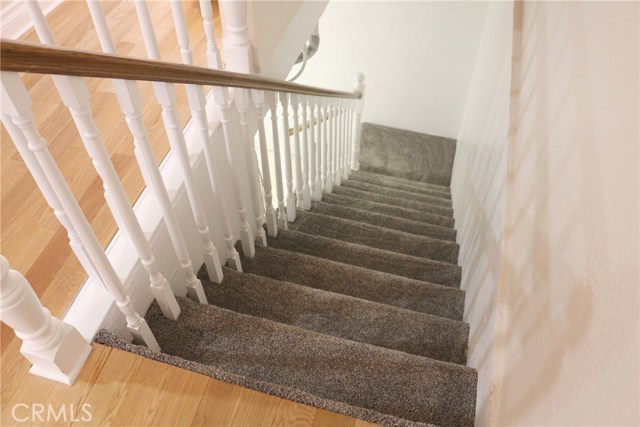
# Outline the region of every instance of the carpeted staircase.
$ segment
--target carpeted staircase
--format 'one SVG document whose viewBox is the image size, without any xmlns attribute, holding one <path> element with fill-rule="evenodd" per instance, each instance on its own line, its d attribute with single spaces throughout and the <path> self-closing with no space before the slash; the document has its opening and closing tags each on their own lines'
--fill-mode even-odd
<svg viewBox="0 0 640 427">
<path fill-rule="evenodd" d="M 256 247 L 256 257 L 243 260 L 244 274 L 225 268 L 223 284 L 204 282 L 209 305 L 200 305 L 188 299 L 178 299 L 183 312 L 177 321 L 166 320 L 155 302 L 146 317 L 164 353 L 155 355 L 145 347 L 133 345 L 104 330 L 95 340 L 159 360 L 282 397 L 386 425 L 470 426 L 474 424 L 477 373 L 465 366 L 469 328 L 463 321 L 464 292 L 458 289 L 461 275 L 449 188 L 366 172 L 354 172 L 320 202 L 314 202 L 311 211 L 297 211 L 297 221 L 268 241 L 268 247 Z M 208 278 L 203 267 L 200 278 Z"/>
</svg>

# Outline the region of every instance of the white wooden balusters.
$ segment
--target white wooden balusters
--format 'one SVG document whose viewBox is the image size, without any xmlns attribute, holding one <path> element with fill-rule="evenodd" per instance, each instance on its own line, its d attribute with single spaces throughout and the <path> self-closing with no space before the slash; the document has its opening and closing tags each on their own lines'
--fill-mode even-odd
<svg viewBox="0 0 640 427">
<path fill-rule="evenodd" d="M 313 113 L 315 124 L 315 137 L 314 141 L 315 147 L 315 154 L 314 158 L 315 168 L 314 182 L 312 188 L 312 199 L 318 201 L 322 199 L 322 146 L 322 122 L 323 122 L 320 109 L 320 98 L 314 97 L 313 108 L 314 106 Z"/>
<path fill-rule="evenodd" d="M 271 179 L 271 175 L 264 122 L 264 118 L 266 113 L 266 109 L 264 109 L 264 91 L 252 90 L 252 98 L 256 112 L 258 128 L 258 133 L 261 157 L 262 182 L 263 182 L 265 205 L 265 210 L 267 229 L 269 236 L 274 237 L 277 235 L 277 222 L 276 213 L 273 204 L 273 195 Z"/>
<path fill-rule="evenodd" d="M 220 193 L 220 180 L 215 161 L 215 156 L 210 135 L 206 107 L 206 101 L 203 87 L 199 85 L 185 85 L 186 92 L 191 112 L 203 150 L 208 171 L 210 185 L 215 207 L 221 220 L 227 251 L 226 257 L 228 265 L 236 270 L 242 271 L 240 259 L 234 245 L 235 240 L 233 235 L 230 221 L 224 200 Z M 182 58 L 184 63 L 189 65 L 193 64 L 188 31 L 181 0 L 171 0 L 171 7 Z M 212 256 L 205 263 L 211 280 L 217 283 L 221 283 L 223 276 L 222 271 L 215 246 L 210 250 Z M 212 48 L 211 59 L 217 64 L 218 55 L 214 39 Z M 213 22 L 209 23 L 213 29 Z M 208 249 L 208 241 L 205 245 Z"/>
<path fill-rule="evenodd" d="M 308 126 L 309 140 L 308 148 L 309 154 L 309 161 L 308 165 L 309 173 L 309 181 L 310 195 L 309 208 L 311 203 L 311 199 L 315 200 L 316 170 L 316 143 L 315 138 L 316 134 L 315 129 L 315 123 L 314 108 L 313 97 L 307 96 L 307 104 L 309 111 L 309 122 Z"/>
<path fill-rule="evenodd" d="M 343 106 L 343 149 L 342 172 L 342 177 L 344 180 L 348 179 L 349 171 L 350 160 L 349 145 L 349 115 L 348 100 L 342 98 L 341 103 Z"/>
<path fill-rule="evenodd" d="M 282 121 L 284 149 L 285 172 L 285 176 L 287 191 L 286 208 L 287 218 L 288 222 L 294 222 L 296 218 L 296 198 L 293 187 L 292 157 L 290 137 L 289 112 L 289 94 L 280 92 L 278 97 L 282 106 Z M 299 170 L 296 162 L 296 172 Z M 294 107 L 294 115 L 296 114 Z"/>
<path fill-rule="evenodd" d="M 102 281 L 81 242 L 75 229 L 54 191 L 33 153 L 28 148 L 28 144 L 20 130 L 14 125 L 9 116 L 3 113 L 1 117 L 3 123 L 15 145 L 20 155 L 48 204 L 53 211 L 57 219 L 66 229 L 69 240 L 69 244 L 84 269 L 90 278 L 94 279 L 98 283 Z"/>
<path fill-rule="evenodd" d="M 274 162 L 276 182 L 276 188 L 278 207 L 278 216 L 277 221 L 278 227 L 284 228 L 286 230 L 288 227 L 284 198 L 284 191 L 282 175 L 281 156 L 279 138 L 277 115 L 277 104 L 276 93 L 270 91 L 265 93 L 266 100 L 269 107 L 271 119 L 272 135 L 274 158 Z"/>
<path fill-rule="evenodd" d="M 330 153 L 330 139 L 328 133 L 328 107 L 325 99 L 321 97 L 320 108 L 322 120 L 322 160 L 321 164 L 322 190 L 328 193 L 332 193 L 332 183 L 329 177 L 329 167 L 328 165 Z"/>
<path fill-rule="evenodd" d="M 90 158 L 103 183 L 105 199 L 120 229 L 128 234 L 144 267 L 149 275 L 151 288 L 165 316 L 173 320 L 177 319 L 180 313 L 180 309 L 169 284 L 159 270 L 149 244 L 129 202 L 128 198 L 101 138 L 100 133 L 93 120 L 88 88 L 82 78 L 63 76 L 52 76 L 56 88 L 64 104 L 69 110 Z M 27 2 L 38 34 L 42 42 L 48 44 L 55 44 L 52 34 L 37 3 Z"/>
<path fill-rule="evenodd" d="M 267 246 L 267 240 L 263 225 L 265 221 L 264 208 L 260 186 L 260 181 L 256 154 L 253 139 L 249 133 L 248 115 L 249 103 L 247 91 L 243 89 L 236 89 L 234 101 L 240 116 L 241 136 L 241 144 L 245 157 L 246 169 L 248 174 L 250 191 L 252 198 L 255 228 L 256 230 L 256 242 L 260 245 Z"/>
<path fill-rule="evenodd" d="M 248 33 L 246 1 L 218 0 L 224 28 L 224 42 L 225 62 L 227 70 L 243 73 L 252 73 L 251 43 Z M 256 241 L 263 246 L 267 245 L 266 235 L 263 228 L 265 220 L 264 209 L 258 176 L 257 161 L 253 140 L 250 136 L 248 120 L 248 95 L 245 89 L 235 88 L 234 93 L 234 101 L 240 115 L 240 122 L 242 134 L 242 141 L 254 210 L 254 218 L 256 229 Z"/>
<path fill-rule="evenodd" d="M 335 145 L 336 149 L 335 154 L 335 160 L 333 174 L 334 172 L 334 186 L 340 186 L 342 178 L 341 166 L 342 154 L 343 150 L 342 141 L 342 112 L 339 104 L 339 100 L 334 100 L 335 124 Z"/>
<path fill-rule="evenodd" d="M 295 147 L 294 156 L 295 165 L 296 185 L 296 196 L 297 208 L 304 209 L 303 192 L 303 184 L 302 161 L 302 149 L 301 145 L 299 116 L 298 113 L 299 109 L 298 94 L 290 94 L 290 99 L 292 110 L 292 114 L 294 137 L 294 149 Z"/>
<path fill-rule="evenodd" d="M 35 125 L 31 111 L 31 99 L 17 72 L 1 72 L 0 76 L 2 87 L 2 106 L 13 123 L 23 133 L 24 139 L 13 140 L 15 144 L 26 142 L 51 186 L 78 235 L 80 241 L 103 283 L 114 299 L 117 305 L 126 318 L 127 327 L 134 337 L 145 344 L 154 351 L 160 351 L 159 346 L 145 320 L 134 310 L 129 297 L 113 267 L 107 258 L 101 246 L 48 149 L 46 141 L 40 135 Z"/>
<path fill-rule="evenodd" d="M 352 155 L 351 169 L 355 170 L 359 170 L 360 137 L 361 135 L 361 118 L 364 102 L 364 92 L 365 88 L 364 81 L 365 77 L 363 73 L 357 73 L 355 76 L 353 90 L 362 97 L 354 102 L 355 106 L 354 111 L 355 115 L 354 120 Z"/>
<path fill-rule="evenodd" d="M 328 153 L 327 164 L 327 168 L 325 178 L 325 191 L 330 194 L 333 188 L 334 164 L 335 146 L 334 123 L 334 112 L 330 99 L 326 99 L 327 127 L 327 149 Z"/>
<path fill-rule="evenodd" d="M 16 271 L 9 268 L 9 264 L 6 258 L 0 255 L 0 292 L 2 296 L 0 300 L 0 320 L 14 330 L 17 337 L 23 341 L 20 352 L 33 364 L 29 372 L 36 375 L 67 384 L 73 383 L 88 356 L 91 351 L 91 347 L 74 327 L 64 323 L 52 316 L 48 309 L 43 307 L 35 293 L 23 275 Z"/>
<path fill-rule="evenodd" d="M 302 137 L 301 141 L 302 167 L 302 178 L 303 182 L 302 195 L 302 208 L 305 210 L 309 210 L 311 206 L 311 202 L 309 180 L 309 145 L 308 130 L 309 124 L 307 118 L 307 110 L 308 104 L 306 95 L 299 95 L 300 102 L 300 106 L 302 126 L 301 127 Z"/>
<path fill-rule="evenodd" d="M 227 87 L 212 87 L 212 93 L 217 110 L 220 114 L 224 137 L 227 160 L 230 166 L 229 173 L 229 178 L 233 186 L 234 198 L 240 221 L 240 236 L 243 253 L 246 257 L 251 258 L 255 255 L 253 232 L 249 223 L 247 210 L 245 206 L 237 169 L 239 165 L 235 154 L 233 133 L 230 121 L 229 100 L 229 95 Z M 208 66 L 213 69 L 222 69 L 222 62 L 215 38 L 215 28 L 213 20 L 213 13 L 210 0 L 200 0 L 199 4 L 205 32 L 207 39 L 207 56 Z M 234 243 L 224 235 L 229 249 L 229 242 Z M 222 195 L 219 201 L 224 202 Z M 221 210 L 225 208 L 221 205 Z"/>
</svg>

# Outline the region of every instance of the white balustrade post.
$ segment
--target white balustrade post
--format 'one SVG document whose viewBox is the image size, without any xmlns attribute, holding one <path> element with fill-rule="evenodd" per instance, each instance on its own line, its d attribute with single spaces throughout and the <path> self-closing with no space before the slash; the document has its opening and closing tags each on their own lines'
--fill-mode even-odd
<svg viewBox="0 0 640 427">
<path fill-rule="evenodd" d="M 322 199 L 322 166 L 321 168 L 322 152 L 321 144 L 322 136 L 322 118 L 320 110 L 319 98 L 313 97 L 313 108 L 312 113 L 315 131 L 314 142 L 314 154 L 312 162 L 315 166 L 315 170 L 312 176 L 312 199 L 318 201 Z"/>
<path fill-rule="evenodd" d="M 280 92 L 278 97 L 282 106 L 282 120 L 284 149 L 285 171 L 285 177 L 287 190 L 286 209 L 287 218 L 288 222 L 294 222 L 296 218 L 296 199 L 293 188 L 292 156 L 291 151 L 289 119 L 289 94 Z"/>
<path fill-rule="evenodd" d="M 335 153 L 334 142 L 335 144 L 334 131 L 333 109 L 331 104 L 331 100 L 327 98 L 326 101 L 326 110 L 327 130 L 326 134 L 327 144 L 327 166 L 325 178 L 325 191 L 330 194 L 332 193 L 333 185 L 333 158 Z"/>
<path fill-rule="evenodd" d="M 101 138 L 100 133 L 93 120 L 89 92 L 83 79 L 77 77 L 59 76 L 52 76 L 56 88 L 63 102 L 70 112 L 89 156 L 103 183 L 104 197 L 120 229 L 127 233 L 134 246 L 143 266 L 149 275 L 151 288 L 165 316 L 173 320 L 177 319 L 180 313 L 180 309 L 171 288 L 166 279 L 160 272 L 149 244 L 129 202 L 128 198 Z M 42 42 L 49 44 L 55 44 L 49 28 L 40 9 L 36 3 L 28 2 L 29 7 Z"/>
<path fill-rule="evenodd" d="M 343 123 L 343 148 L 342 173 L 342 177 L 344 180 L 348 179 L 348 171 L 350 163 L 349 144 L 349 122 L 348 118 L 349 114 L 347 99 L 342 99 Z"/>
<path fill-rule="evenodd" d="M 215 104 L 217 109 L 220 114 L 225 144 L 225 150 L 228 162 L 230 166 L 229 172 L 234 194 L 234 198 L 240 221 L 240 236 L 243 252 L 246 257 L 251 258 L 255 256 L 255 250 L 253 233 L 248 221 L 247 214 L 247 210 L 245 206 L 237 169 L 238 165 L 234 149 L 234 138 L 230 123 L 229 102 L 229 95 L 227 87 L 213 87 L 212 92 Z M 203 24 L 207 40 L 207 54 L 208 66 L 213 69 L 222 69 L 222 62 L 215 38 L 215 26 L 213 20 L 213 13 L 210 0 L 199 0 L 200 8 L 203 19 Z M 220 197 L 222 211 L 224 198 Z M 227 240 L 227 246 L 229 250 L 229 243 Z"/>
<path fill-rule="evenodd" d="M 273 145 L 275 174 L 276 180 L 276 191 L 278 207 L 278 214 L 277 221 L 278 227 L 282 227 L 286 230 L 288 226 L 284 201 L 284 191 L 282 175 L 281 156 L 277 117 L 277 104 L 276 93 L 270 91 L 265 93 L 265 96 L 270 113 Z"/>
<path fill-rule="evenodd" d="M 235 94 L 235 104 L 240 115 L 241 137 L 249 181 L 250 190 L 254 212 L 254 220 L 256 231 L 256 242 L 260 245 L 267 246 L 266 234 L 262 225 L 265 223 L 264 206 L 259 182 L 260 182 L 254 142 L 249 132 L 247 117 L 248 117 L 248 95 L 246 90 L 242 89 L 236 89 Z"/>
<path fill-rule="evenodd" d="M 296 194 L 297 208 L 304 209 L 303 192 L 303 182 L 301 149 L 300 132 L 300 127 L 298 111 L 300 106 L 297 94 L 291 93 L 290 96 L 290 100 L 292 108 L 292 114 L 294 133 L 294 146 L 295 150 L 294 154 L 296 182 Z"/>
<path fill-rule="evenodd" d="M 90 259 L 66 213 L 62 207 L 52 187 L 33 154 L 27 147 L 27 143 L 22 133 L 6 114 L 2 114 L 1 119 L 11 138 L 15 143 L 16 148 L 45 199 L 59 221 L 66 230 L 71 248 L 90 278 L 99 282 L 103 282 L 99 275 Z"/>
<path fill-rule="evenodd" d="M 271 177 L 264 122 L 264 118 L 266 113 L 264 109 L 264 91 L 252 90 L 252 97 L 256 111 L 261 158 L 262 174 L 262 178 L 265 202 L 265 209 L 267 229 L 269 236 L 274 237 L 277 235 L 277 221 L 275 209 L 273 207 L 273 195 Z"/>
<path fill-rule="evenodd" d="M 172 152 L 178 163 L 197 230 L 202 242 L 202 251 L 205 259 L 210 261 L 209 267 L 214 275 L 217 269 L 213 260 L 215 247 L 211 241 L 210 230 L 202 202 L 193 175 L 191 163 L 187 148 L 183 130 L 176 109 L 176 94 L 175 85 L 161 82 L 151 82 L 157 100 L 162 109 L 162 119 Z M 161 57 L 152 22 L 145 0 L 134 0 L 136 10 L 148 58 L 161 61 Z M 187 286 L 189 297 L 202 303 L 207 303 L 201 282 L 195 275 L 190 258 L 188 263 L 180 263 L 187 276 Z"/>
<path fill-rule="evenodd" d="M 310 166 L 309 159 L 310 143 L 308 135 L 308 131 L 309 123 L 307 119 L 307 112 L 308 104 L 306 95 L 300 95 L 300 100 L 302 128 L 302 174 L 303 183 L 302 194 L 302 199 L 303 203 L 302 206 L 304 210 L 309 210 L 311 206 L 311 195 L 309 183 L 309 172 Z"/>
<path fill-rule="evenodd" d="M 321 174 L 322 180 L 322 190 L 331 193 L 332 189 L 331 183 L 328 177 L 329 165 L 328 167 L 329 156 L 329 152 L 328 123 L 328 109 L 325 98 L 321 98 L 320 109 L 322 121 L 322 131 L 321 133 L 322 137 L 321 141 L 322 149 L 322 160 L 321 164 L 322 168 Z"/>
<path fill-rule="evenodd" d="M 365 77 L 363 73 L 359 73 L 355 74 L 354 91 L 360 95 L 360 99 L 355 102 L 354 114 L 355 113 L 354 121 L 351 168 L 353 170 L 359 170 L 360 165 L 359 162 L 361 127 L 361 118 L 364 102 L 364 92 L 365 88 L 364 81 Z"/>
<path fill-rule="evenodd" d="M 42 306 L 37 296 L 24 276 L 18 272 L 9 268 L 9 264 L 6 258 L 0 255 L 0 320 L 14 330 L 17 337 L 23 341 L 20 351 L 32 364 L 30 373 L 52 380 L 72 385 L 91 351 L 91 347 L 74 327 L 64 323 L 52 316 L 50 312 Z"/>
<path fill-rule="evenodd" d="M 335 106 L 334 105 L 335 119 L 335 160 L 333 174 L 334 172 L 334 186 L 340 186 L 342 177 L 341 164 L 343 150 L 342 127 L 342 111 L 340 105 L 340 99 L 334 100 Z"/>
<path fill-rule="evenodd" d="M 31 99 L 25 87 L 18 74 L 13 72 L 0 72 L 0 79 L 2 84 L 1 101 L 6 113 L 23 135 L 25 139 L 18 139 L 13 143 L 27 142 L 29 150 L 33 153 L 44 174 L 51 185 L 62 207 L 66 213 L 91 261 L 102 280 L 104 285 L 113 297 L 118 307 L 125 316 L 128 328 L 134 337 L 141 341 L 154 351 L 160 351 L 159 346 L 146 322 L 133 308 L 129 297 L 113 267 L 107 258 L 101 246 L 49 151 L 46 142 L 39 133 L 35 125 L 31 111 Z"/>
<path fill-rule="evenodd" d="M 229 266 L 241 272 L 240 259 L 234 245 L 234 239 L 230 222 L 224 201 L 217 188 L 219 180 L 211 138 L 209 134 L 208 120 L 206 110 L 206 101 L 203 87 L 199 85 L 185 85 L 186 92 L 191 112 L 203 150 L 207 167 L 212 197 L 221 220 L 227 251 L 226 257 Z M 184 63 L 189 65 L 193 64 L 188 31 L 181 0 L 171 0 L 171 7 L 182 58 Z M 216 248 L 213 244 L 209 233 L 202 235 L 205 252 L 205 264 L 210 279 L 216 283 L 222 283 L 223 274 Z"/>
<path fill-rule="evenodd" d="M 207 41 L 207 62 L 209 67 L 215 69 L 223 69 L 221 57 L 215 38 L 215 25 L 213 21 L 213 12 L 211 2 L 211 0 L 199 0 L 200 9 L 203 20 L 203 26 Z"/>
</svg>

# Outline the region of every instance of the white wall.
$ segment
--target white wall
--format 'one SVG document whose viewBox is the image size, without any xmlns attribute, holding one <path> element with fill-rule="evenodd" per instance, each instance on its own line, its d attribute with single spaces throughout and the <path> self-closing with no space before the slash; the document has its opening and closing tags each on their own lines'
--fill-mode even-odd
<svg viewBox="0 0 640 427">
<path fill-rule="evenodd" d="M 459 263 L 463 266 L 461 288 L 466 290 L 465 319 L 470 325 L 468 364 L 478 370 L 479 376 L 477 402 L 477 425 L 485 425 L 488 418 L 493 367 L 492 351 L 494 342 L 504 227 L 505 196 L 507 172 L 507 147 L 509 127 L 509 107 L 512 47 L 513 2 L 496 2 L 489 5 L 477 57 L 464 116 L 459 134 L 452 178 L 452 191 L 460 249 Z"/>
<path fill-rule="evenodd" d="M 497 344 L 504 357 L 495 373 L 497 385 L 493 420 L 496 425 L 639 425 L 639 231 L 639 106 L 639 10 L 637 2 L 527 2 L 521 5 L 522 36 L 520 72 L 514 74 L 514 133 L 509 155 L 505 249 L 502 263 L 504 295 L 499 320 L 504 339 Z"/>
<path fill-rule="evenodd" d="M 639 272 L 638 263 L 639 173 L 639 63 L 638 2 L 527 2 L 516 4 L 513 73 L 510 106 L 503 95 L 504 83 L 490 77 L 490 68 L 480 55 L 458 147 L 460 158 L 456 160 L 453 191 L 460 230 L 464 284 L 469 294 L 466 313 L 472 329 L 469 363 L 480 369 L 477 425 L 517 426 L 522 425 L 639 425 Z M 504 39 L 487 40 L 488 34 L 507 29 L 507 23 L 488 25 L 495 9 L 507 6 L 491 5 L 481 49 L 496 53 L 495 73 L 502 75 L 507 67 L 501 55 L 508 50 Z M 511 109 L 507 142 L 503 123 L 506 107 Z M 486 303 L 488 310 L 478 311 Z"/>
<path fill-rule="evenodd" d="M 297 82 L 340 90 L 352 90 L 354 73 L 363 72 L 366 76 L 367 91 L 363 120 L 369 122 L 447 137 L 457 137 L 487 6 L 487 2 L 404 2 L 394 1 L 372 2 L 331 1 L 320 20 L 320 47 Z"/>
</svg>

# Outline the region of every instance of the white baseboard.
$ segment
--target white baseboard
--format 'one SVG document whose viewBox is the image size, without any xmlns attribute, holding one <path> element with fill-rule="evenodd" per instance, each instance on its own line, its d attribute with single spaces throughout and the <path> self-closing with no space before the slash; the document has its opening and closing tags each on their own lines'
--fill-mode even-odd
<svg viewBox="0 0 640 427">
<path fill-rule="evenodd" d="M 0 34 L 2 38 L 13 39 L 18 39 L 33 27 L 30 17 L 23 1 L 19 0 L 12 0 L 8 2 L 5 2 L 0 10 Z M 62 0 L 40 0 L 39 3 L 45 16 L 50 13 L 64 1 Z"/>
</svg>

